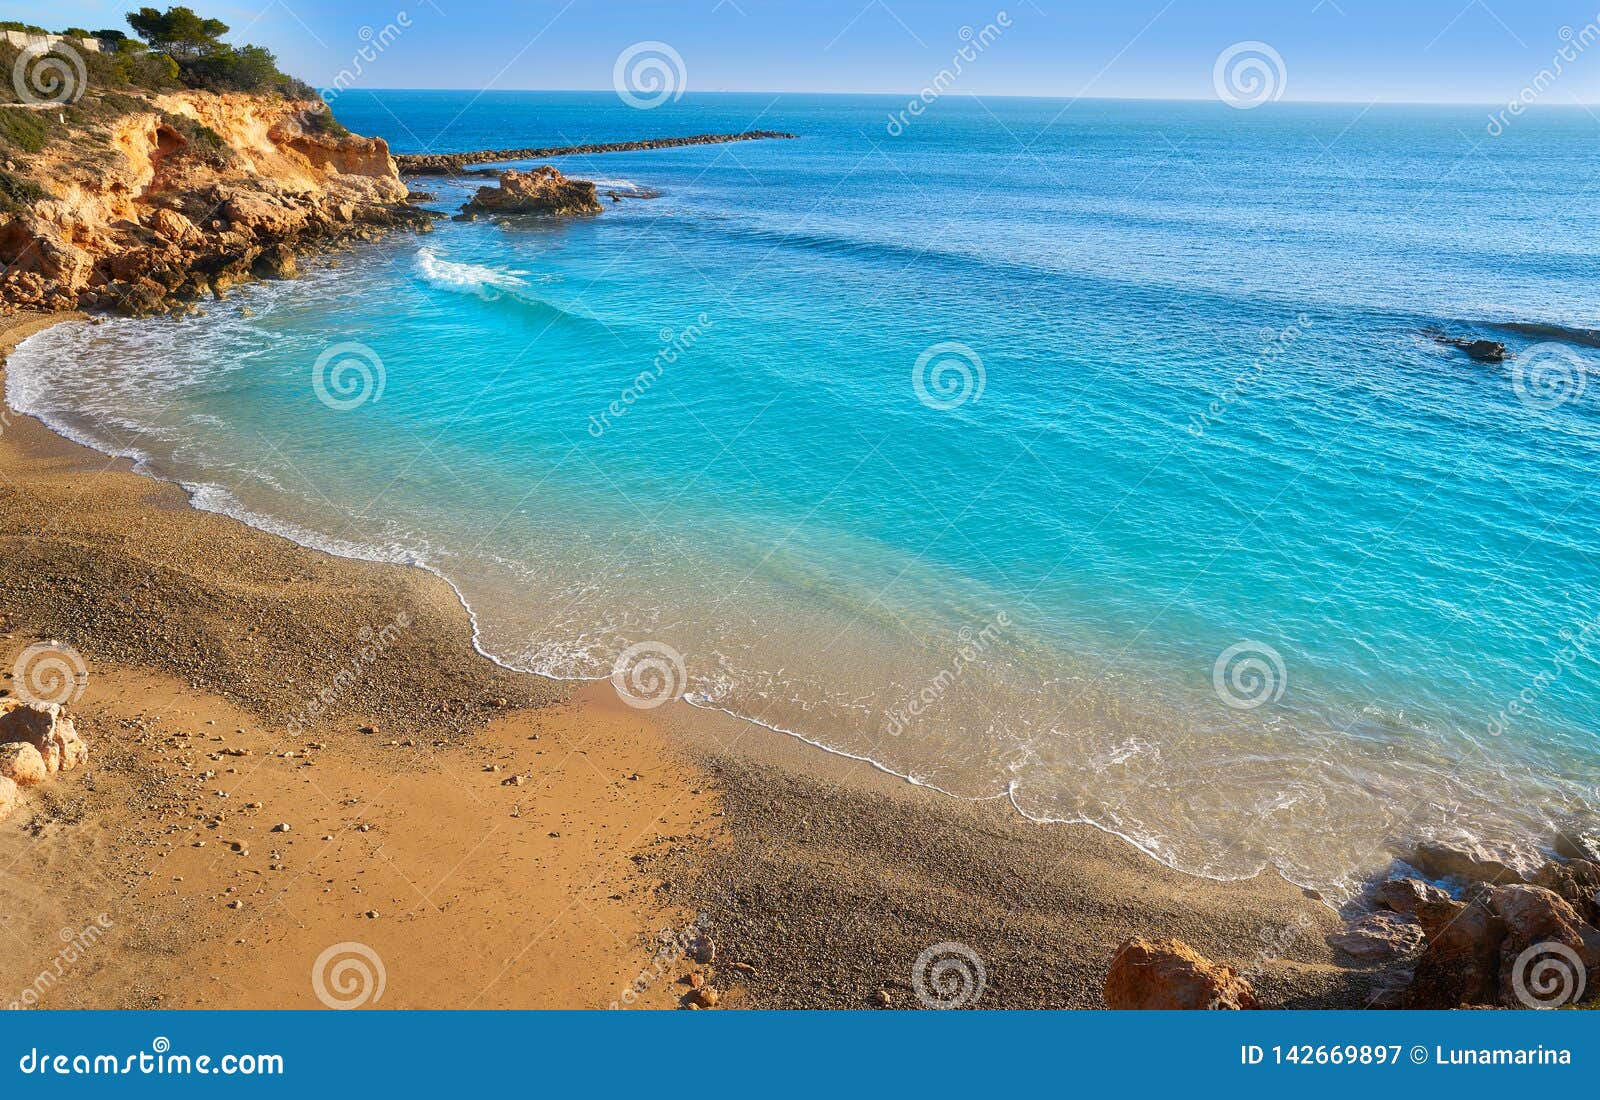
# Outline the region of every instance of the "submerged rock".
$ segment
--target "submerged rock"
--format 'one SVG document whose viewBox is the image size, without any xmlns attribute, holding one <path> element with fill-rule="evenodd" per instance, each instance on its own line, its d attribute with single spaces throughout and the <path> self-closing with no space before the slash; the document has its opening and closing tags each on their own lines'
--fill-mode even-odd
<svg viewBox="0 0 1600 1100">
<path fill-rule="evenodd" d="M 552 166 L 539 166 L 526 173 L 511 169 L 501 174 L 497 187 L 481 187 L 475 196 L 463 209 L 463 214 L 529 214 L 567 216 L 599 213 L 602 208 L 598 200 L 595 185 L 590 181 L 569 179 Z"/>
<path fill-rule="evenodd" d="M 1121 945 L 1107 975 L 1103 995 L 1107 1006 L 1113 1009 L 1251 1009 L 1259 1006 L 1251 984 L 1230 967 L 1213 963 L 1181 940 L 1150 941 L 1137 936 Z"/>
</svg>

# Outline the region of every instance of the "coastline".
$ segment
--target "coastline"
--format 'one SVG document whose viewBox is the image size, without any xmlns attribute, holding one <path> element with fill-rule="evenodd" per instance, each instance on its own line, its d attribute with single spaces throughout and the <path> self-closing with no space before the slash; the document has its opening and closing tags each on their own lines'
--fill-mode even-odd
<svg viewBox="0 0 1600 1100">
<path fill-rule="evenodd" d="M 447 583 L 422 569 L 335 557 L 188 505 L 187 495 L 9 411 L 0 430 L 0 535 L 13 550 L 0 570 L 6 665 L 30 641 L 57 637 L 81 651 L 92 673 L 80 723 L 96 752 L 88 774 L 57 787 L 0 828 L 0 855 L 39 862 L 54 903 L 30 942 L 53 945 L 75 909 L 95 912 L 90 883 L 139 884 L 128 949 L 97 954 L 93 979 L 59 985 L 67 1004 L 289 1006 L 312 996 L 305 976 L 318 944 L 393 937 L 387 1007 L 601 1007 L 650 967 L 661 930 L 705 921 L 732 969 L 710 974 L 730 1006 L 917 1007 L 909 979 L 918 955 L 937 944 L 968 944 L 988 967 L 982 1007 L 1095 1007 L 1116 946 L 1131 935 L 1176 936 L 1249 974 L 1272 1005 L 1353 1008 L 1366 1002 L 1373 975 L 1337 968 L 1324 938 L 1339 926 L 1331 910 L 1271 873 L 1232 883 L 1194 878 L 1164 867 L 1120 838 L 1089 826 L 1030 824 L 1002 803 L 962 803 L 757 725 L 679 703 L 648 713 L 622 707 L 604 685 L 573 686 L 506 670 L 475 650 L 468 613 Z M 237 731 L 242 764 L 280 772 L 249 827 L 266 850 L 268 822 L 331 811 L 295 786 L 383 804 L 389 819 L 318 848 L 303 870 L 280 844 L 277 872 L 245 856 L 195 858 L 192 844 L 240 827 L 203 820 L 216 799 L 202 763 L 170 777 L 153 715 Z M 400 613 L 408 624 L 347 690 L 306 720 L 307 690 Z M 370 910 L 337 895 L 347 883 L 329 876 L 342 858 L 396 874 Z M 537 967 L 491 965 L 534 914 L 548 916 Z M 637 1004 L 671 1008 L 690 988 L 675 982 L 696 964 L 675 953 L 668 980 L 651 979 Z M 430 845 L 389 840 L 406 860 L 344 851 L 349 840 L 369 847 L 372 830 L 430 836 Z M 0 321 L 0 357 L 23 337 L 74 314 Z M 246 989 L 208 979 L 244 951 L 263 974 Z M 272 919 L 225 907 L 228 887 L 256 889 Z M 568 749 L 556 768 L 527 742 L 538 735 Z M 309 823 L 290 834 L 300 845 L 340 831 Z M 261 956 L 253 948 L 262 934 L 292 941 Z M 536 791 L 538 811 L 495 803 Z M 15 959 L 19 980 L 49 960 Z M 167 862 L 188 855 L 178 886 Z M 566 823 L 533 831 L 528 820 Z M 239 765 L 241 787 L 257 772 Z"/>
</svg>

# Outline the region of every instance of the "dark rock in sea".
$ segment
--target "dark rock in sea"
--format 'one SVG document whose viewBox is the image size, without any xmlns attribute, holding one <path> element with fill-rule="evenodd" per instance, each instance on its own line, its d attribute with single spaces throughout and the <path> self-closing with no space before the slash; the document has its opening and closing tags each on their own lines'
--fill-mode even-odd
<svg viewBox="0 0 1600 1100">
<path fill-rule="evenodd" d="M 595 214 L 602 210 L 592 181 L 569 179 L 552 166 L 539 166 L 526 173 L 511 169 L 501 174 L 498 186 L 480 188 L 475 196 L 463 209 L 463 213 L 558 215 L 563 216 Z"/>
<path fill-rule="evenodd" d="M 1455 347 L 1463 351 L 1472 359 L 1482 362 L 1502 362 L 1506 357 L 1506 348 L 1503 343 L 1482 339 L 1473 339 L 1449 336 L 1442 333 L 1432 333 L 1433 339 L 1438 343 Z"/>
<path fill-rule="evenodd" d="M 293 279 L 298 277 L 299 271 L 294 251 L 287 244 L 279 243 L 267 247 L 256 260 L 254 266 L 254 273 L 260 277 L 279 279 Z"/>
<path fill-rule="evenodd" d="M 730 134 L 704 134 L 681 137 L 556 147 L 518 148 L 442 154 L 400 154 L 393 158 L 400 171 L 409 174 L 459 174 L 474 164 L 536 160 L 568 155 L 588 155 L 612 152 L 635 151 L 761 140 L 790 140 L 797 136 L 791 133 L 759 130 Z"/>
</svg>

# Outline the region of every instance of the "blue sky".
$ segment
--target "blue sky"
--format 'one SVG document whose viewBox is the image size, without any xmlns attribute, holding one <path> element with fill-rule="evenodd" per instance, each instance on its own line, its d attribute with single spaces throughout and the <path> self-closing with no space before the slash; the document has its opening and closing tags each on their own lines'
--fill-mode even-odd
<svg viewBox="0 0 1600 1100">
<path fill-rule="evenodd" d="M 980 29 L 1006 11 L 1010 25 L 963 73 L 952 91 L 965 94 L 1187 98 L 1213 98 L 1213 68 L 1219 54 L 1238 42 L 1265 41 L 1281 57 L 1285 100 L 1318 100 L 1503 103 L 1534 82 L 1563 45 L 1563 28 L 1600 34 L 1600 0 L 1102 0 L 675 0 L 561 0 L 496 4 L 482 0 L 191 0 L 191 6 L 231 23 L 234 38 L 273 48 L 286 68 L 322 87 L 351 66 L 367 28 L 376 31 L 405 17 L 410 24 L 380 56 L 363 64 L 359 87 L 609 89 L 617 55 L 638 41 L 664 41 L 680 56 L 688 90 L 916 92 L 949 66 L 964 27 Z M 122 26 L 122 12 L 139 5 L 78 0 L 26 3 L 5 0 L 0 13 L 51 25 Z M 1600 40 L 1539 95 L 1540 103 L 1600 102 Z"/>
</svg>

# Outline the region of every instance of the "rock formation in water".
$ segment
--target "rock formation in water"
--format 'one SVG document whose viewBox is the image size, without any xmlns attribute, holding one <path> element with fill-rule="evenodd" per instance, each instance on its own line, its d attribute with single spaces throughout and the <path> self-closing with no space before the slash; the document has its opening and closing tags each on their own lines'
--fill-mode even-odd
<svg viewBox="0 0 1600 1100">
<path fill-rule="evenodd" d="M 468 214 L 555 215 L 562 216 L 596 214 L 601 211 L 594 182 L 569 179 L 552 166 L 539 166 L 527 172 L 512 170 L 502 173 L 497 186 L 480 188 L 475 197 L 462 208 Z"/>
<path fill-rule="evenodd" d="M 691 136 L 569 146 L 514 148 L 439 154 L 402 154 L 395 157 L 400 170 L 409 174 L 458 174 L 472 164 L 548 159 L 561 156 L 647 150 L 762 140 L 792 140 L 797 136 L 787 132 L 759 130 L 730 134 L 703 134 Z"/>
</svg>

